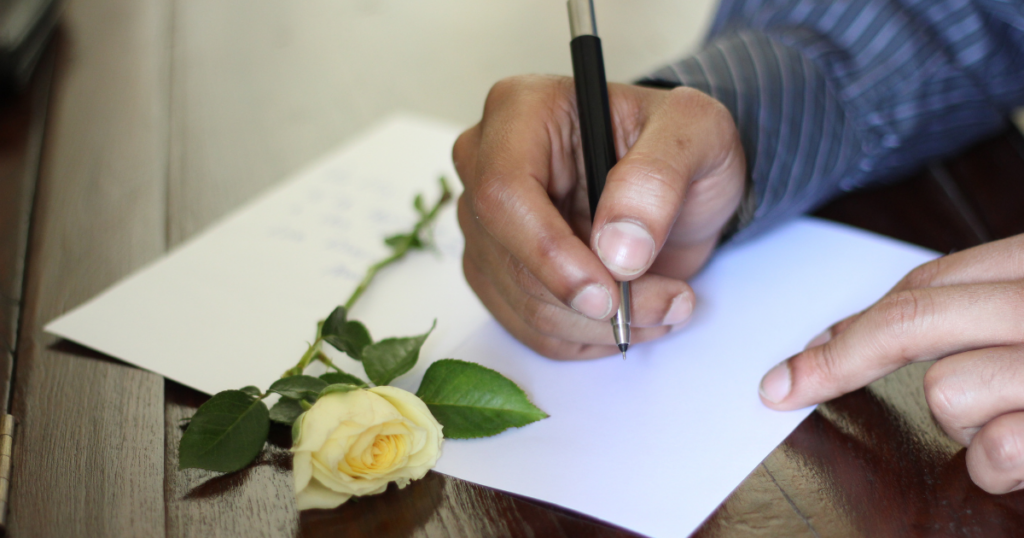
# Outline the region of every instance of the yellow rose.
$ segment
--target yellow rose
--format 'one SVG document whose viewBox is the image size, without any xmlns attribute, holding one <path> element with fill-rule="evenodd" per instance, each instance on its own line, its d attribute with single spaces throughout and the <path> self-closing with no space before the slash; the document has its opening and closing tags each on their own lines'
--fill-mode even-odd
<svg viewBox="0 0 1024 538">
<path fill-rule="evenodd" d="M 382 493 L 391 481 L 403 489 L 412 480 L 421 479 L 435 464 L 439 457 L 443 438 L 440 425 L 423 402 L 412 393 L 388 385 L 366 390 L 358 389 L 343 393 L 331 393 L 322 397 L 297 420 L 293 442 L 295 486 L 299 510 L 336 507 L 353 497 Z"/>
</svg>

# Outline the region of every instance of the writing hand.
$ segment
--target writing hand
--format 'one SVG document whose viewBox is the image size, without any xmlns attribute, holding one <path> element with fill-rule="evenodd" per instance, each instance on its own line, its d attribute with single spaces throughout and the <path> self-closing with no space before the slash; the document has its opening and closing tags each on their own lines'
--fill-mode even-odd
<svg viewBox="0 0 1024 538">
<path fill-rule="evenodd" d="M 704 265 L 741 198 L 744 186 L 745 160 L 733 119 L 721 103 L 692 89 L 661 90 L 610 84 L 609 97 L 619 162 L 609 174 L 591 231 L 573 82 L 565 77 L 522 76 L 500 81 L 488 94 L 481 122 L 458 137 L 452 156 L 465 190 L 458 203 L 459 221 L 466 239 L 464 269 L 468 282 L 489 310 L 512 334 L 542 355 L 569 360 L 617 354 L 608 320 L 618 306 L 615 279 L 633 280 L 633 342 L 659 337 L 688 320 L 695 298 L 685 281 Z"/>
<path fill-rule="evenodd" d="M 966 461 L 973 482 L 992 494 L 1024 489 L 1024 234 L 940 258 L 916 268 L 879 301 L 865 311 L 837 323 L 810 343 L 808 349 L 773 368 L 762 381 L 761 396 L 767 406 L 784 411 L 819 403 L 864 386 L 909 363 L 937 359 L 923 379 L 928 405 L 941 426 L 954 440 L 968 447 Z"/>
</svg>

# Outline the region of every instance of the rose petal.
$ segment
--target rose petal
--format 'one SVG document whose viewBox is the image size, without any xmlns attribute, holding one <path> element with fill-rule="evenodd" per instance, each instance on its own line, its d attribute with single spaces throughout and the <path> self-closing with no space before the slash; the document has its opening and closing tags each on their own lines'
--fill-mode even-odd
<svg viewBox="0 0 1024 538">
<path fill-rule="evenodd" d="M 336 492 L 324 487 L 315 480 L 310 482 L 306 488 L 299 492 L 296 497 L 296 502 L 298 510 L 315 509 L 332 509 L 339 506 L 351 498 L 352 495 Z"/>
<path fill-rule="evenodd" d="M 410 456 L 408 466 L 416 468 L 417 479 L 422 477 L 431 468 L 435 465 L 440 456 L 443 441 L 442 426 L 433 416 L 424 402 L 418 397 L 413 394 L 398 388 L 387 386 L 373 387 L 369 392 L 375 393 L 390 402 L 402 415 L 424 429 L 425 437 L 421 446 Z"/>
<path fill-rule="evenodd" d="M 320 461 L 313 459 L 313 482 L 318 482 L 325 487 L 337 492 L 360 496 L 370 495 L 383 490 L 391 480 L 387 477 L 363 478 L 357 478 L 333 472 Z"/>
<path fill-rule="evenodd" d="M 404 390 L 389 386 L 380 386 L 369 389 L 368 391 L 385 399 L 404 417 L 409 419 L 419 426 L 429 429 L 433 427 L 440 430 L 441 426 L 433 416 L 424 402 L 417 396 Z"/>
<path fill-rule="evenodd" d="M 437 462 L 443 440 L 442 429 L 425 404 L 414 394 L 392 387 L 378 387 L 371 389 L 329 394 L 322 398 L 302 416 L 299 435 L 293 451 L 296 456 L 295 481 L 298 495 L 305 497 L 303 507 L 333 507 L 345 501 L 337 501 L 337 496 L 368 495 L 382 492 L 392 480 L 404 488 L 412 480 L 422 478 Z"/>
<path fill-rule="evenodd" d="M 312 465 L 311 458 L 312 456 L 309 452 L 303 451 L 294 454 L 293 461 L 293 474 L 296 493 L 301 492 L 308 484 L 312 476 Z"/>
<path fill-rule="evenodd" d="M 296 451 L 317 451 L 344 420 L 366 424 L 365 418 L 374 414 L 370 400 L 365 391 L 357 390 L 346 393 L 333 393 L 321 398 L 308 410 L 304 413 L 299 441 L 291 450 Z"/>
</svg>

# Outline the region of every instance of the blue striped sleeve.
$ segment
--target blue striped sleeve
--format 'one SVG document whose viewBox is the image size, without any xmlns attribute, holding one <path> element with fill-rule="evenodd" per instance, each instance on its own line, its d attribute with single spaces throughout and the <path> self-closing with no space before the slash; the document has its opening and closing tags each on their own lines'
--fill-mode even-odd
<svg viewBox="0 0 1024 538">
<path fill-rule="evenodd" d="M 739 128 L 748 161 L 749 187 L 737 215 L 738 241 L 812 209 L 840 193 L 908 173 L 930 159 L 943 157 L 1003 127 L 1008 110 L 1024 102 L 1024 1 L 987 0 L 724 0 L 712 26 L 707 44 L 699 53 L 654 72 L 643 82 L 665 86 L 686 85 L 708 93 L 730 109 Z"/>
</svg>

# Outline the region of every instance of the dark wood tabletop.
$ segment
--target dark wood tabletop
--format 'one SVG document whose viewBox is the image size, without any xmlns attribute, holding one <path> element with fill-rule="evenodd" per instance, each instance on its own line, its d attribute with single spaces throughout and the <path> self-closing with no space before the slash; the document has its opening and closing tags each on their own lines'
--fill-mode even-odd
<svg viewBox="0 0 1024 538">
<path fill-rule="evenodd" d="M 0 399 L 17 419 L 8 520 L 9 536 L 221 536 L 620 537 L 636 535 L 579 513 L 486 488 L 433 472 L 403 491 L 394 490 L 328 511 L 296 512 L 287 450 L 288 432 L 274 431 L 264 453 L 249 468 L 231 475 L 176 468 L 181 421 L 208 397 L 171 381 L 45 334 L 42 326 L 152 260 L 323 149 L 311 148 L 276 159 L 267 145 L 302 136 L 252 121 L 243 111 L 275 96 L 243 85 L 218 84 L 231 74 L 202 61 L 233 46 L 232 39 L 203 39 L 201 13 L 186 12 L 201 3 L 178 2 L 176 17 L 166 1 L 72 1 L 27 90 L 0 104 Z M 1018 536 L 1024 534 L 1024 492 L 992 497 L 973 485 L 966 471 L 964 450 L 942 433 L 926 407 L 921 380 L 929 364 L 916 364 L 818 408 L 746 478 L 697 531 L 696 536 Z M 815 214 L 947 253 L 1024 232 L 1024 138 L 1008 123 L 1005 132 L 891 185 L 845 195 Z M 169 36 L 192 32 L 192 40 L 176 41 Z"/>
</svg>

